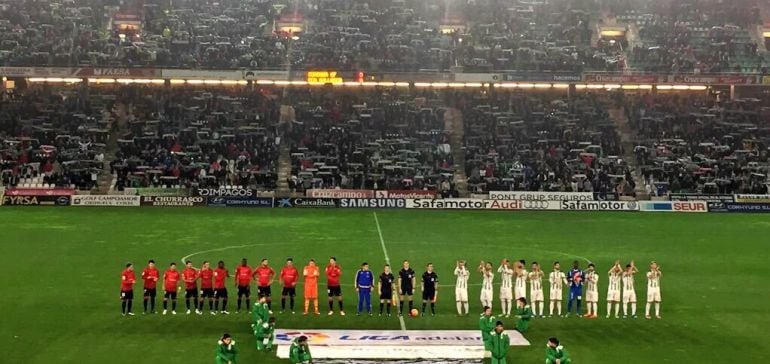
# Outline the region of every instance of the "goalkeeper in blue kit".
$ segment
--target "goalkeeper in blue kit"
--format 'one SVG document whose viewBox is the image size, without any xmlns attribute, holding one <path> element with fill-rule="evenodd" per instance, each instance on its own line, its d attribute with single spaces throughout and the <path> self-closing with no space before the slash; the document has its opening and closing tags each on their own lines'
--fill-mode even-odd
<svg viewBox="0 0 770 364">
<path fill-rule="evenodd" d="M 582 316 L 581 313 L 582 292 L 583 280 L 585 276 L 584 272 L 579 267 L 579 262 L 574 260 L 573 265 L 567 275 L 567 280 L 569 284 L 569 297 L 567 309 L 567 317 L 571 313 L 573 304 L 574 302 L 576 305 L 576 313 L 578 317 Z"/>
</svg>

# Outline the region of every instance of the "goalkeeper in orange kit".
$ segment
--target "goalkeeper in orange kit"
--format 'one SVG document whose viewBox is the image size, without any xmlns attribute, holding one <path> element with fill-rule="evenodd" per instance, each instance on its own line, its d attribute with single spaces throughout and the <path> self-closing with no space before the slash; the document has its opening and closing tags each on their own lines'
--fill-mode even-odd
<svg viewBox="0 0 770 364">
<path fill-rule="evenodd" d="M 307 315 L 309 311 L 310 300 L 313 300 L 315 312 L 314 313 L 320 315 L 318 303 L 318 290 L 317 286 L 320 273 L 319 268 L 313 259 L 310 259 L 309 263 L 303 268 L 304 284 L 304 315 Z"/>
</svg>

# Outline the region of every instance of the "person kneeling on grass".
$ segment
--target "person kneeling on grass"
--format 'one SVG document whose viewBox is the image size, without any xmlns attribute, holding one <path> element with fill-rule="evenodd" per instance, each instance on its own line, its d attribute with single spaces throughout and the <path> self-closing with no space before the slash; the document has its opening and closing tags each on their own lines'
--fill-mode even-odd
<svg viewBox="0 0 770 364">
<path fill-rule="evenodd" d="M 491 356 L 491 364 L 506 364 L 506 357 L 510 344 L 510 339 L 508 335 L 504 330 L 503 323 L 497 320 L 494 332 L 492 332 L 490 336 Z"/>
<path fill-rule="evenodd" d="M 238 351 L 235 346 L 235 342 L 229 334 L 225 333 L 219 341 L 216 353 L 216 364 L 236 364 L 237 357 Z"/>
<path fill-rule="evenodd" d="M 290 348 L 290 362 L 293 364 L 310 364 L 313 362 L 308 345 L 306 336 L 299 336 L 292 341 Z"/>
<path fill-rule="evenodd" d="M 531 318 L 532 318 L 532 311 L 530 307 L 527 303 L 527 298 L 521 297 L 517 299 L 517 308 L 515 317 L 519 320 L 516 323 L 516 330 L 522 333 L 526 332 L 528 330 Z"/>
<path fill-rule="evenodd" d="M 555 337 L 551 337 L 548 341 L 546 349 L 546 364 L 571 364 L 571 360 L 568 353 L 564 347 L 560 345 L 559 340 Z"/>
<path fill-rule="evenodd" d="M 260 326 L 259 324 L 255 329 L 257 351 L 268 351 L 272 350 L 273 342 L 274 338 L 275 322 L 276 321 L 275 317 L 270 317 L 267 322 L 263 322 Z"/>
</svg>

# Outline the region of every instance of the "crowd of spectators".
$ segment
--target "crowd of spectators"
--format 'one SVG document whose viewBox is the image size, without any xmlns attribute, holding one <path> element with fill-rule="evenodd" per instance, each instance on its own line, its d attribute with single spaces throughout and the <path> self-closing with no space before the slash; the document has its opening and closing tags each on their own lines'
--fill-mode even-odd
<svg viewBox="0 0 770 364">
<path fill-rule="evenodd" d="M 5 186 L 42 188 L 61 187 L 85 189 L 93 188 L 103 167 L 105 144 L 115 119 L 114 94 L 88 94 L 79 89 L 55 90 L 44 87 L 34 87 L 23 91 L 9 91 L 0 93 L 0 184 Z"/>
<path fill-rule="evenodd" d="M 598 27 L 603 21 L 600 1 L 591 0 L 519 1 L 503 5 L 499 1 L 477 0 L 463 2 L 369 1 L 340 0 L 283 2 L 276 0 L 254 1 L 228 0 L 212 1 L 144 1 L 144 7 L 132 8 L 125 4 L 143 2 L 103 0 L 74 1 L 70 0 L 0 0 L 0 64 L 8 66 L 139 66 L 197 68 L 307 69 L 332 68 L 337 70 L 396 71 L 446 71 L 463 69 L 467 72 L 511 70 L 576 72 L 586 70 L 619 71 L 626 68 L 628 57 L 634 69 L 662 72 L 721 72 L 762 68 L 762 55 L 750 34 L 751 26 L 759 23 L 758 11 L 746 2 L 694 1 L 625 1 L 609 4 L 620 24 L 633 23 L 639 27 L 640 40 L 625 51 L 620 42 L 610 44 L 596 37 Z M 141 25 L 131 29 L 118 29 L 115 15 L 135 14 Z"/>
<path fill-rule="evenodd" d="M 452 157 L 448 130 L 443 119 L 443 104 L 437 93 L 430 92 L 414 93 L 391 90 L 375 90 L 353 93 L 332 92 L 312 90 L 294 90 L 287 99 L 294 101 L 294 119 L 287 127 L 291 146 L 292 174 L 290 186 L 298 192 L 313 188 L 351 188 L 355 189 L 430 190 L 450 194 L 453 188 L 454 163 Z"/>
<path fill-rule="evenodd" d="M 144 89 L 132 88 L 123 100 L 129 105 L 125 118 L 127 133 L 120 136 L 116 158 L 111 163 L 111 168 L 117 177 L 116 188 L 135 187 L 194 187 L 246 186 L 264 190 L 275 189 L 279 139 L 276 129 L 279 109 L 274 100 L 275 96 L 264 90 L 247 91 L 243 90 L 214 89 L 208 90 L 178 88 L 164 89 Z"/>
<path fill-rule="evenodd" d="M 766 63 L 757 43 L 757 26 L 762 24 L 759 8 L 755 6 L 749 1 L 727 2 L 717 0 L 653 1 L 627 1 L 613 2 L 613 7 L 619 22 L 637 26 L 639 39 L 629 51 L 630 67 L 636 70 L 669 73 L 678 73 L 765 72 Z"/>
<path fill-rule="evenodd" d="M 568 98 L 558 94 L 509 94 L 505 93 L 476 99 L 465 110 L 466 172 L 469 179 L 469 193 L 505 190 L 595 192 L 599 197 L 633 195 L 635 184 L 627 161 L 623 160 L 622 146 L 614 122 L 609 119 L 607 100 L 596 94 L 578 95 Z"/>
<path fill-rule="evenodd" d="M 770 130 L 767 126 L 770 114 L 759 99 L 748 98 L 729 101 L 712 96 L 692 95 L 649 95 L 628 101 L 628 114 L 639 140 L 634 152 L 645 179 L 645 183 L 651 195 L 662 195 L 668 192 L 679 193 L 754 193 L 763 194 L 767 193 L 770 148 Z"/>
</svg>

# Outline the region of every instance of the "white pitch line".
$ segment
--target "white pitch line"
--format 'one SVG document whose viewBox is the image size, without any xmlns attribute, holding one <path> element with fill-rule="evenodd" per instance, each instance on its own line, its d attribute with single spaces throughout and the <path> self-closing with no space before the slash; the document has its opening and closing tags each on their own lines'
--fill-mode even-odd
<svg viewBox="0 0 770 364">
<path fill-rule="evenodd" d="M 373 214 L 375 221 L 382 249 L 384 254 L 385 259 L 387 264 L 390 265 L 390 259 L 386 248 L 385 243 L 380 225 L 378 219 L 376 212 L 373 212 Z M 404 322 L 403 316 L 399 315 L 399 321 L 402 332 L 406 330 L 405 320 Z"/>
</svg>

